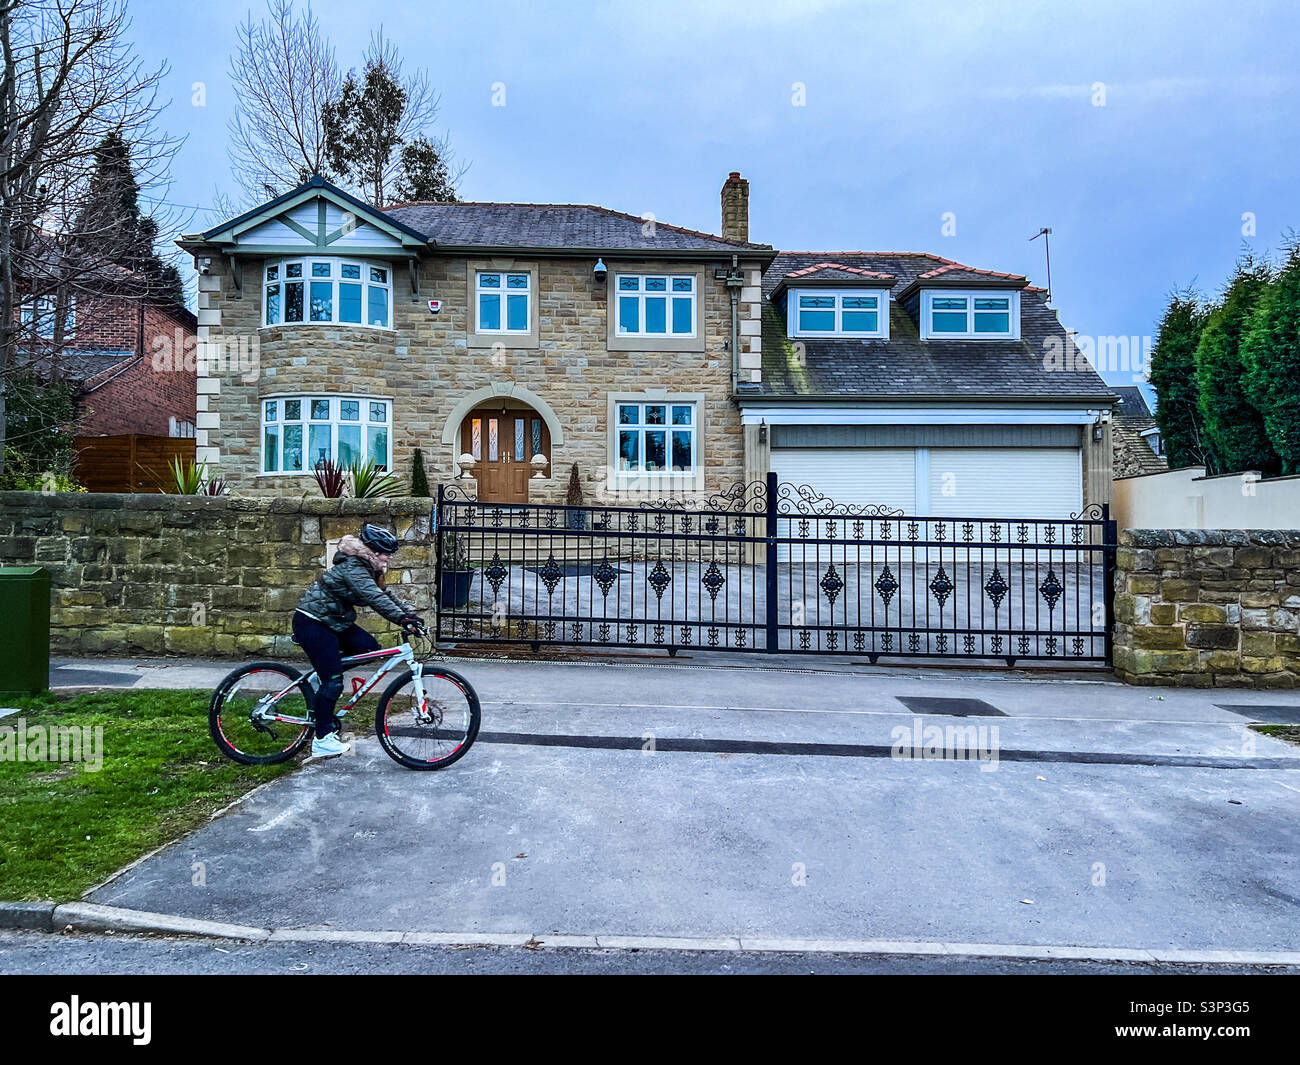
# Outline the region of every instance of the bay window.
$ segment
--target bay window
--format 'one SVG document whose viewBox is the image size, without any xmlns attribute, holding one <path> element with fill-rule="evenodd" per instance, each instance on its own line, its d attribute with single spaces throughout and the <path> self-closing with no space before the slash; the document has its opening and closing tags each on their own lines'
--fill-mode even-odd
<svg viewBox="0 0 1300 1065">
<path fill-rule="evenodd" d="M 310 257 L 302 259 L 268 261 L 263 268 L 263 325 L 270 326 L 285 324 L 326 324 L 363 325 L 391 329 L 392 280 L 391 268 L 386 264 L 347 259 Z"/>
<path fill-rule="evenodd" d="M 371 462 L 383 470 L 391 466 L 390 432 L 393 401 L 362 396 L 331 396 L 271 396 L 262 400 L 262 472 L 268 474 L 310 474 L 319 461 L 328 460 L 346 468 Z"/>
</svg>

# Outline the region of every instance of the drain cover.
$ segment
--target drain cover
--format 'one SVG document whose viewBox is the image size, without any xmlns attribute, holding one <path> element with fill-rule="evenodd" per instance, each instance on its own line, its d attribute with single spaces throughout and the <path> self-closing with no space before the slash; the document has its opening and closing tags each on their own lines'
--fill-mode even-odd
<svg viewBox="0 0 1300 1065">
<path fill-rule="evenodd" d="M 1294 706 L 1259 704 L 1215 704 L 1220 708 L 1242 716 L 1250 721 L 1269 724 L 1291 725 L 1300 724 L 1300 706 Z"/>
<path fill-rule="evenodd" d="M 1003 712 L 982 700 L 965 698 L 917 697 L 900 697 L 896 697 L 915 714 L 925 714 L 968 717 L 966 716 L 1008 716 Z"/>
</svg>

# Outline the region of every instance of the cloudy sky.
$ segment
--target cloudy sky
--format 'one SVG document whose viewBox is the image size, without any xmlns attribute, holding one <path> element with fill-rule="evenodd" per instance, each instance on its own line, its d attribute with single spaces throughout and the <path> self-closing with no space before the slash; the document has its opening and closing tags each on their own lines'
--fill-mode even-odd
<svg viewBox="0 0 1300 1065">
<path fill-rule="evenodd" d="M 916 250 L 1044 281 L 1043 247 L 1028 237 L 1051 226 L 1054 303 L 1066 325 L 1085 336 L 1150 336 L 1170 290 L 1192 284 L 1215 293 L 1243 247 L 1275 249 L 1287 227 L 1300 227 L 1300 121 L 1300 8 L 1293 2 L 1171 0 L 905 3 L 659 0 L 655 4 L 511 2 L 365 4 L 324 0 L 313 5 L 344 66 L 359 65 L 368 37 L 381 24 L 410 66 L 425 66 L 442 95 L 441 127 L 468 168 L 461 187 L 462 199 L 598 204 L 716 233 L 719 186 L 731 169 L 751 180 L 750 238 L 790 250 Z M 218 220 L 203 210 L 218 190 L 233 194 L 226 129 L 234 104 L 227 73 L 236 24 L 248 7 L 132 0 L 133 32 L 143 60 L 168 62 L 166 128 L 187 138 L 172 169 L 168 217 L 192 232 Z M 195 82 L 206 86 L 205 105 L 190 104 Z M 1105 375 L 1114 384 L 1132 380 L 1121 371 Z M 492 102 L 504 85 L 504 107 Z"/>
</svg>

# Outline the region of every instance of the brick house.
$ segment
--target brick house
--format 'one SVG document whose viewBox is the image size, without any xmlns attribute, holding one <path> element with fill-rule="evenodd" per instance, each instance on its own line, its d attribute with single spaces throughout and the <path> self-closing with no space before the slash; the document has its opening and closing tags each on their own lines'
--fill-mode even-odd
<svg viewBox="0 0 1300 1065">
<path fill-rule="evenodd" d="M 76 429 L 79 436 L 134 434 L 157 436 L 193 436 L 195 415 L 195 373 L 193 355 L 197 332 L 197 317 L 185 306 L 153 295 L 144 279 L 120 267 L 106 264 L 89 277 L 81 276 L 71 293 L 27 289 L 18 304 L 21 330 L 17 364 L 41 375 L 77 383 L 79 416 Z"/>
<path fill-rule="evenodd" d="M 481 500 L 561 502 L 572 464 L 578 465 L 588 501 L 714 493 L 773 471 L 842 501 L 886 503 L 912 512 L 1025 513 L 1072 510 L 1110 498 L 1109 410 L 1115 399 L 1081 358 L 1040 291 L 1023 279 L 920 254 L 783 253 L 748 240 L 748 182 L 733 172 L 721 186 L 721 235 L 701 233 L 595 206 L 479 203 L 411 204 L 376 210 L 318 177 L 244 215 L 179 241 L 199 270 L 198 458 L 218 465 L 236 493 L 301 493 L 317 459 L 377 461 L 409 481 L 413 448 L 421 447 L 431 482 L 472 474 Z"/>
</svg>

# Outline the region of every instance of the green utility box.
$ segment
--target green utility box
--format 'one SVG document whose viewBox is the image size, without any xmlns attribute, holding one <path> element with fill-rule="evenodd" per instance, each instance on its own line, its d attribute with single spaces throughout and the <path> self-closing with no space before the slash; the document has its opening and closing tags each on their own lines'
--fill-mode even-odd
<svg viewBox="0 0 1300 1065">
<path fill-rule="evenodd" d="M 41 567 L 0 567 L 0 698 L 37 694 L 49 688 L 51 578 L 49 572 Z"/>
</svg>

